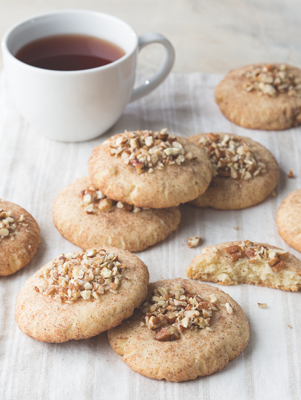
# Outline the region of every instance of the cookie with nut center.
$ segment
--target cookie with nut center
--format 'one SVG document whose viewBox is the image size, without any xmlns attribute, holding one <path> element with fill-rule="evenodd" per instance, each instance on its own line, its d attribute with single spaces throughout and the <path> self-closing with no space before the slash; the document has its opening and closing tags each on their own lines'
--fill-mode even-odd
<svg viewBox="0 0 301 400">
<path fill-rule="evenodd" d="M 94 336 L 119 324 L 125 319 L 131 316 L 135 308 L 143 302 L 146 296 L 149 276 L 147 267 L 139 258 L 129 252 L 112 247 L 85 250 L 63 254 L 48 263 L 34 274 L 25 284 L 18 295 L 15 310 L 15 319 L 20 329 L 26 334 L 42 342 L 57 343 L 65 342 L 72 339 L 82 339 Z"/>
<path fill-rule="evenodd" d="M 214 282 L 223 285 L 233 285 L 246 283 L 289 291 L 298 291 L 301 287 L 301 261 L 287 251 L 265 243 L 258 243 L 247 240 L 243 241 L 229 242 L 203 248 L 202 253 L 194 258 L 189 265 L 186 272 L 187 277 L 204 281 Z"/>
<path fill-rule="evenodd" d="M 289 194 L 284 200 L 280 206 L 278 210 L 276 220 L 277 218 L 278 231 L 280 235 L 287 244 L 292 247 L 301 252 L 301 188 Z"/>
<path fill-rule="evenodd" d="M 273 155 L 265 147 L 249 138 L 232 134 L 224 133 L 210 133 L 206 134 L 199 134 L 191 136 L 187 138 L 207 152 L 210 159 L 213 170 L 213 178 L 208 188 L 205 193 L 190 203 L 199 207 L 211 207 L 216 209 L 231 210 L 246 208 L 260 203 L 272 193 L 277 185 L 280 175 L 279 166 Z"/>
<path fill-rule="evenodd" d="M 179 207 L 173 207 L 166 209 L 144 209 L 109 199 L 99 190 L 94 187 L 88 177 L 83 177 L 78 179 L 66 187 L 60 192 L 55 201 L 53 207 L 53 217 L 54 223 L 59 232 L 68 240 L 78 246 L 84 249 L 88 249 L 92 247 L 107 246 L 115 246 L 122 249 L 136 252 L 141 251 L 163 240 L 179 227 L 181 216 Z"/>
<path fill-rule="evenodd" d="M 40 230 L 38 225 L 34 218 L 27 211 L 16 204 L 6 201 L 0 199 L 0 276 L 5 276 L 13 274 L 27 265 L 32 259 L 37 252 L 40 244 Z"/>
<path fill-rule="evenodd" d="M 167 208 L 176 206 L 194 199 L 205 191 L 211 181 L 212 173 L 210 162 L 205 152 L 184 138 L 171 135 L 164 129 L 158 132 L 146 131 L 125 132 L 124 134 L 116 135 L 106 141 L 101 145 L 95 148 L 90 158 L 88 169 L 92 183 L 110 198 L 119 201 L 141 208 Z"/>
<path fill-rule="evenodd" d="M 135 371 L 150 378 L 177 382 L 194 379 L 200 376 L 205 376 L 220 370 L 241 353 L 247 345 L 250 333 L 248 322 L 241 308 L 229 295 L 214 287 L 183 279 L 178 279 L 158 281 L 150 284 L 146 302 L 134 313 L 132 317 L 108 332 L 109 342 L 115 352 L 123 357 L 123 361 Z"/>
<path fill-rule="evenodd" d="M 247 66 L 230 71 L 217 87 L 215 91 L 215 100 L 224 116 L 238 125 L 251 129 L 276 130 L 287 129 L 301 124 L 301 69 L 285 64 L 267 64 L 261 63 Z"/>
</svg>

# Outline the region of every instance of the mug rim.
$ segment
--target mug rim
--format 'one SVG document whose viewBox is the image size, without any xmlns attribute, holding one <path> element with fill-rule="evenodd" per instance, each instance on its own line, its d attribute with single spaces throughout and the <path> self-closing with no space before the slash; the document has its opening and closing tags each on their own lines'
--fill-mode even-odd
<svg viewBox="0 0 301 400">
<path fill-rule="evenodd" d="M 138 42 L 138 37 L 135 31 L 128 23 L 121 19 L 110 14 L 100 12 L 92 10 L 82 9 L 66 9 L 64 10 L 59 10 L 42 13 L 37 14 L 25 19 L 20 21 L 15 24 L 5 32 L 3 37 L 1 41 L 2 51 L 4 52 L 16 62 L 26 68 L 42 73 L 49 73 L 58 75 L 63 74 L 70 74 L 74 75 L 79 74 L 85 74 L 107 69 L 111 68 L 121 63 L 126 60 L 133 55 L 137 48 Z M 135 45 L 132 50 L 126 53 L 120 58 L 106 65 L 98 67 L 80 70 L 69 71 L 65 71 L 46 69 L 33 66 L 23 62 L 17 59 L 11 52 L 8 48 L 7 42 L 11 34 L 19 27 L 23 24 L 30 22 L 31 20 L 53 15 L 53 16 L 61 14 L 79 14 L 81 13 L 99 15 L 116 21 L 126 26 L 130 30 L 131 30 L 135 39 Z"/>
</svg>

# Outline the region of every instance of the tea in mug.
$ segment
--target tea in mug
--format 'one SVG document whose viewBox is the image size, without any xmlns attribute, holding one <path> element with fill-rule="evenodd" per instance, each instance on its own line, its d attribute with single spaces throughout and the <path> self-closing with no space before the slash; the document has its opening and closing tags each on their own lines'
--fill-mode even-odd
<svg viewBox="0 0 301 400">
<path fill-rule="evenodd" d="M 45 37 L 31 42 L 23 46 L 15 55 L 17 59 L 29 65 L 44 69 L 60 71 L 71 71 L 82 70 L 100 67 L 111 63 L 119 59 L 125 55 L 125 51 L 115 44 L 99 38 L 87 35 L 65 34 Z"/>
</svg>

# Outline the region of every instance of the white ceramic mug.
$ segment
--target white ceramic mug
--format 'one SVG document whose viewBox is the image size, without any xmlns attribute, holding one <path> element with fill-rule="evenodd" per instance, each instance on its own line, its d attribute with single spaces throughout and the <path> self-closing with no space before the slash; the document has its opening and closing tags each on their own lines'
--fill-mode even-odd
<svg viewBox="0 0 301 400">
<path fill-rule="evenodd" d="M 125 22 L 113 16 L 97 12 L 85 10 L 67 10 L 41 14 L 30 19 L 25 20 L 12 27 L 4 36 L 2 40 L 2 47 L 5 73 L 11 95 L 20 113 L 46 136 L 52 139 L 62 141 L 80 141 L 92 139 L 107 131 L 118 119 L 129 102 L 134 101 L 146 95 L 156 88 L 168 75 L 173 65 L 175 56 L 171 43 L 162 35 L 155 33 L 146 33 L 138 38 L 133 29 Z M 101 67 L 86 70 L 68 71 L 60 71 L 43 69 L 31 66 L 16 59 L 14 55 L 26 44 L 34 40 L 57 34 L 83 34 L 101 38 L 117 45 L 125 51 L 125 55 L 116 61 Z M 165 57 L 159 69 L 152 78 L 148 80 L 140 87 L 133 89 L 134 85 L 137 56 L 139 50 L 151 43 L 161 43 L 165 49 Z"/>
</svg>

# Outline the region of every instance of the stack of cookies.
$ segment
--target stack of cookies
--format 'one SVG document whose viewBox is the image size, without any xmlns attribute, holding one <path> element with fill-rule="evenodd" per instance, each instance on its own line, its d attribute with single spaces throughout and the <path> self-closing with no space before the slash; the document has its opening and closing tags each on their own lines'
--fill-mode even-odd
<svg viewBox="0 0 301 400">
<path fill-rule="evenodd" d="M 165 128 L 157 132 L 147 130 L 131 132 L 115 135 L 94 149 L 89 161 L 89 177 L 81 178 L 65 188 L 56 198 L 53 209 L 53 217 L 56 227 L 66 239 L 84 249 L 103 246 L 113 246 L 135 252 L 141 251 L 163 240 L 179 226 L 181 217 L 179 204 L 194 200 L 205 192 L 212 178 L 212 167 L 208 156 L 205 151 L 187 139 L 170 135 Z"/>
</svg>

